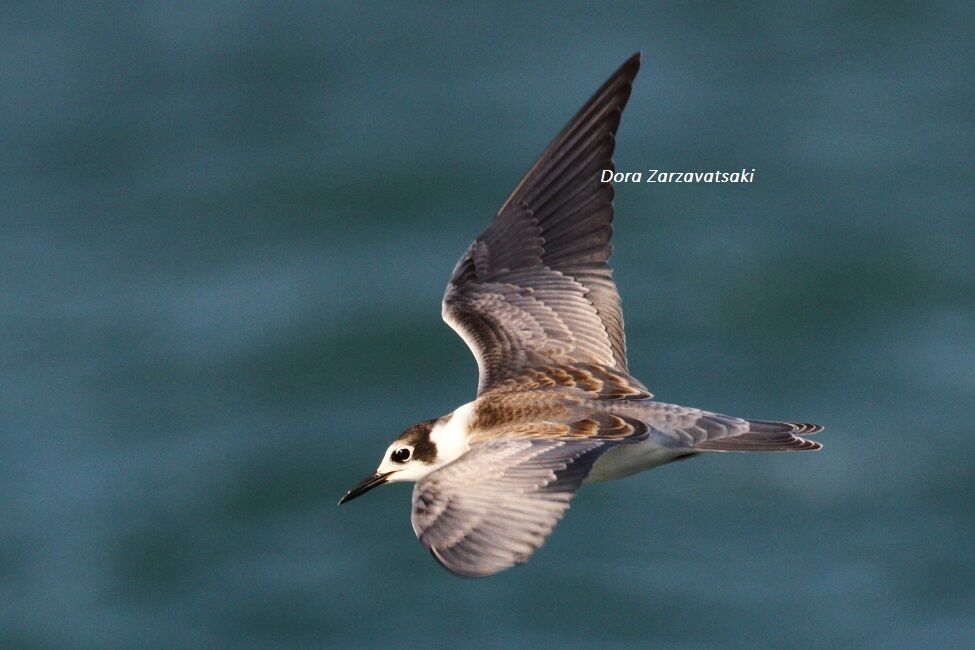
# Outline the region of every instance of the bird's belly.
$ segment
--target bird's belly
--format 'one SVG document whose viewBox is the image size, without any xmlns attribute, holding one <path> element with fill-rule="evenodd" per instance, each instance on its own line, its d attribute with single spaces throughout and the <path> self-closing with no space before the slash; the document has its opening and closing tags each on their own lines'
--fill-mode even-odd
<svg viewBox="0 0 975 650">
<path fill-rule="evenodd" d="M 590 483 L 618 479 L 665 464 L 687 454 L 687 450 L 678 450 L 662 446 L 652 438 L 643 442 L 628 444 L 621 444 L 605 452 L 594 464 L 585 482 Z"/>
</svg>

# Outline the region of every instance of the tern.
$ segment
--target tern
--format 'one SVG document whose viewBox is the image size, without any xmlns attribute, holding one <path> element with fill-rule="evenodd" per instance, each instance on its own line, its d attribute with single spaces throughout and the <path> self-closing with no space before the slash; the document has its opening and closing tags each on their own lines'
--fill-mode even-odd
<svg viewBox="0 0 975 650">
<path fill-rule="evenodd" d="M 616 479 L 702 453 L 741 451 L 801 451 L 821 449 L 821 444 L 803 438 L 823 430 L 816 424 L 744 419 L 656 401 L 650 391 L 628 371 L 621 303 L 610 266 L 614 189 L 600 178 L 604 169 L 616 170 L 612 158 L 618 125 L 640 65 L 640 52 L 628 59 L 577 112 L 528 171 L 486 229 L 467 249 L 454 269 L 442 302 L 442 318 L 470 346 L 480 371 L 476 399 L 443 416 L 409 426 L 388 448 L 375 472 L 349 490 L 340 505 L 388 482 L 414 481 L 411 521 L 416 535 L 442 565 L 456 574 L 472 577 L 492 575 L 525 561 L 543 544 L 583 483 Z"/>
</svg>

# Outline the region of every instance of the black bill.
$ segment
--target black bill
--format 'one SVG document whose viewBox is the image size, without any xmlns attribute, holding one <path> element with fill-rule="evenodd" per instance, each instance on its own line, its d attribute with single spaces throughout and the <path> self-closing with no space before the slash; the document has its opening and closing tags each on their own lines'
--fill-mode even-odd
<svg viewBox="0 0 975 650">
<path fill-rule="evenodd" d="M 346 495 L 342 497 L 338 503 L 340 505 L 357 497 L 386 482 L 391 472 L 385 473 L 376 473 L 364 479 L 349 490 Z"/>
</svg>

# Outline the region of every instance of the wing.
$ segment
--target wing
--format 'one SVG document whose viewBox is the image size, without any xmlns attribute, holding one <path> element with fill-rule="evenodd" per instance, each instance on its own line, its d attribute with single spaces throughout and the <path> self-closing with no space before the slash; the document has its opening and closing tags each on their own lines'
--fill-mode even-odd
<svg viewBox="0 0 975 650">
<path fill-rule="evenodd" d="M 568 508 L 570 501 L 598 457 L 615 442 L 606 440 L 496 439 L 474 445 L 464 456 L 422 479 L 414 488 L 412 522 L 417 536 L 439 562 L 452 572 L 469 577 L 488 576 L 525 561 L 541 545 Z"/>
<path fill-rule="evenodd" d="M 602 169 L 615 169 L 612 157 L 618 125 L 640 63 L 639 52 L 621 66 L 560 132 L 514 190 L 489 227 L 470 246 L 456 266 L 443 299 L 443 318 L 469 345 L 479 366 L 479 393 L 527 368 L 539 365 L 565 365 L 574 362 L 602 365 L 626 374 L 627 368 L 622 311 L 610 264 L 614 187 L 601 181 Z"/>
</svg>

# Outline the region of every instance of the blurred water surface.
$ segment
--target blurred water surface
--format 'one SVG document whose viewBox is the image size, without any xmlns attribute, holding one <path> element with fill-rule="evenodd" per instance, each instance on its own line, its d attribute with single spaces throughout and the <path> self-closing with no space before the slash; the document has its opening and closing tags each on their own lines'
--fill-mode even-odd
<svg viewBox="0 0 975 650">
<path fill-rule="evenodd" d="M 975 575 L 971 413 L 975 410 L 975 216 L 973 212 L 973 10 L 964 3 L 831 3 L 803 10 L 772 4 L 479 7 L 308 3 L 49 6 L 30 2 L 7 5 L 0 27 L 0 363 L 0 644 L 4 647 L 403 647 L 453 643 L 506 647 L 606 646 L 955 647 L 975 645 Z M 440 320 L 439 300 L 452 265 L 563 122 L 625 57 L 642 48 L 645 62 L 620 131 L 616 160 L 620 170 L 758 169 L 754 185 L 618 186 L 615 268 L 627 316 L 631 368 L 661 399 L 752 417 L 805 419 L 827 425 L 821 454 L 712 456 L 584 491 L 545 548 L 526 566 L 481 582 L 457 579 L 439 568 L 414 538 L 409 522 L 409 488 L 393 485 L 339 510 L 336 498 L 376 464 L 388 441 L 409 423 L 447 412 L 474 396 L 475 366 L 464 345 Z"/>
</svg>

